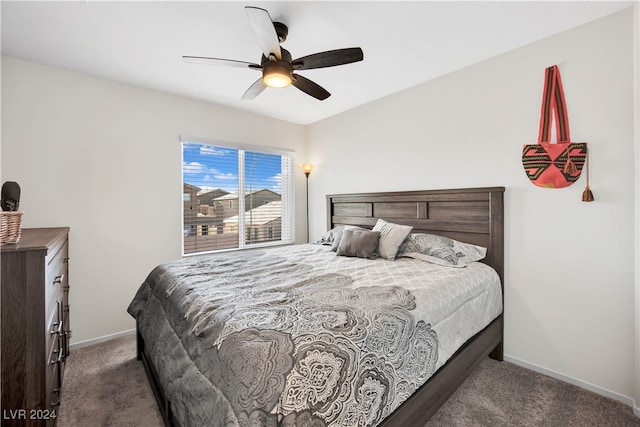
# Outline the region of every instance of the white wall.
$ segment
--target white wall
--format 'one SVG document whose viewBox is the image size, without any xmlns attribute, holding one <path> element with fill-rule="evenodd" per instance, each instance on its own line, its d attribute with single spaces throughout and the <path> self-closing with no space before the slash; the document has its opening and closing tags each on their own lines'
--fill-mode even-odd
<svg viewBox="0 0 640 427">
<path fill-rule="evenodd" d="M 317 165 L 310 179 L 311 239 L 317 238 L 326 229 L 325 193 L 491 186 L 506 186 L 505 333 L 505 353 L 511 360 L 553 372 L 631 403 L 629 398 L 635 398 L 634 349 L 638 339 L 634 330 L 634 216 L 633 17 L 631 8 L 620 13 L 514 51 L 325 120 L 307 127 L 308 160 Z M 573 140 L 590 142 L 591 184 L 596 200 L 593 204 L 580 201 L 586 176 L 567 189 L 543 189 L 530 184 L 521 165 L 522 144 L 536 143 L 544 69 L 555 63 L 561 70 L 567 101 Z"/>
<path fill-rule="evenodd" d="M 300 164 L 305 158 L 304 127 L 201 102 L 56 69 L 9 57 L 2 57 L 2 182 L 9 180 L 18 182 L 22 189 L 21 210 L 25 211 L 23 227 L 70 226 L 70 293 L 72 344 L 132 329 L 136 326 L 126 309 L 137 289 L 155 264 L 181 257 L 182 215 L 181 154 L 179 134 L 296 150 Z M 299 242 L 306 239 L 304 193 L 304 176 L 300 170 L 296 177 L 296 215 L 299 219 L 296 233 Z"/>
</svg>

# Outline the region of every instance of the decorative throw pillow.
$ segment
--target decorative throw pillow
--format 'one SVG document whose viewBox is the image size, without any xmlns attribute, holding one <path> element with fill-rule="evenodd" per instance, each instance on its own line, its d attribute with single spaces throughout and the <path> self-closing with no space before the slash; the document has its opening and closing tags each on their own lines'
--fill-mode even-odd
<svg viewBox="0 0 640 427">
<path fill-rule="evenodd" d="M 457 241 L 453 240 L 454 245 L 453 248 L 455 252 L 458 259 L 457 264 L 461 266 L 468 264 L 472 262 L 479 261 L 485 258 L 487 252 L 487 248 L 467 243 Z"/>
<path fill-rule="evenodd" d="M 440 265 L 454 267 L 465 267 L 468 263 L 481 260 L 486 254 L 486 248 L 461 242 L 441 236 L 423 233 L 410 234 L 402 246 L 399 251 L 398 256 L 414 258 Z"/>
<path fill-rule="evenodd" d="M 336 232 L 335 238 L 332 244 L 331 250 L 335 252 L 339 246 L 344 234 L 344 231 L 348 230 L 352 230 L 369 231 L 368 229 L 362 227 L 349 225 L 344 225 L 346 226 L 341 226 L 341 229 Z"/>
<path fill-rule="evenodd" d="M 336 252 L 340 256 L 356 257 L 374 259 L 380 235 L 380 233 L 375 231 L 352 229 L 345 229 L 342 233 L 342 237 Z"/>
<path fill-rule="evenodd" d="M 437 235 L 418 233 L 411 233 L 402 246 L 399 251 L 398 256 L 409 257 L 426 261 L 441 265 L 454 266 L 457 264 L 457 257 L 453 247 L 453 240 Z"/>
<path fill-rule="evenodd" d="M 335 240 L 336 236 L 336 234 L 340 232 L 341 234 L 341 231 L 344 226 L 337 226 L 328 231 L 318 240 L 314 242 L 315 244 L 326 245 L 332 245 Z"/>
<path fill-rule="evenodd" d="M 389 260 L 394 260 L 396 257 L 400 247 L 412 230 L 412 226 L 401 225 L 387 222 L 379 218 L 372 231 L 376 231 L 380 232 L 380 240 L 379 238 L 377 253 L 382 257 Z"/>
<path fill-rule="evenodd" d="M 365 228 L 356 226 L 348 225 L 340 225 L 333 228 L 323 235 L 315 244 L 326 245 L 331 245 L 331 250 L 335 252 L 339 246 L 343 231 L 347 229 L 366 230 Z"/>
</svg>

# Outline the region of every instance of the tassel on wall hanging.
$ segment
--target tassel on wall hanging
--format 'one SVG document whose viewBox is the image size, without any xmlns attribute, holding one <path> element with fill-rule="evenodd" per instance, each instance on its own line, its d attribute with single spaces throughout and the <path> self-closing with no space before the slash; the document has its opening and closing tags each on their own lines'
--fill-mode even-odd
<svg viewBox="0 0 640 427">
<path fill-rule="evenodd" d="M 568 118 L 563 88 L 558 67 L 554 65 L 545 69 L 545 79 L 539 129 L 538 143 L 524 145 L 522 153 L 522 163 L 526 174 L 533 184 L 546 188 L 564 188 L 576 182 L 581 174 L 583 167 L 587 164 L 587 185 L 582 197 L 582 201 L 589 202 L 594 200 L 593 194 L 589 186 L 588 153 L 588 147 L 586 142 L 576 143 L 570 141 L 570 135 Z M 556 129 L 556 143 L 551 142 L 552 121 L 555 121 Z"/>
</svg>

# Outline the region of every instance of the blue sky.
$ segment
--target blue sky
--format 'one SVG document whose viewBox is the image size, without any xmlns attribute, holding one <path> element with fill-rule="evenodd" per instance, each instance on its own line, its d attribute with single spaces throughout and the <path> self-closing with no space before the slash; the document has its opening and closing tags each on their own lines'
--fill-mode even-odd
<svg viewBox="0 0 640 427">
<path fill-rule="evenodd" d="M 183 145 L 183 178 L 184 182 L 200 188 L 204 191 L 220 188 L 229 192 L 238 192 L 238 162 L 239 150 L 196 143 L 186 142 Z M 245 151 L 245 179 L 246 191 L 265 188 L 281 194 L 281 160 L 279 155 L 257 153 Z"/>
</svg>

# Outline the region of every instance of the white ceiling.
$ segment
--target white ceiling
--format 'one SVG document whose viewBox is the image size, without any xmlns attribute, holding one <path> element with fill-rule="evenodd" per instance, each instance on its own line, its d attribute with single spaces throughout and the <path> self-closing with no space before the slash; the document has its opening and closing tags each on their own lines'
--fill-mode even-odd
<svg viewBox="0 0 640 427">
<path fill-rule="evenodd" d="M 162 1 L 122 2 L 75 1 L 15 2 L 2 0 L 2 54 L 143 87 L 181 95 L 300 124 L 311 123 L 585 23 L 616 12 L 632 5 L 630 1 L 507 2 L 415 1 L 405 2 L 275 1 Z M 182 61 L 181 55 L 208 56 L 260 63 L 261 52 L 248 25 L 244 9 L 245 4 L 268 9 L 273 20 L 285 23 L 289 28 L 289 36 L 283 45 L 295 58 L 326 50 L 360 46 L 364 52 L 364 61 L 343 66 L 299 72 L 333 93 L 326 101 L 319 101 L 292 87 L 266 90 L 253 101 L 240 100 L 245 90 L 261 75 L 255 70 L 191 64 Z"/>
</svg>

